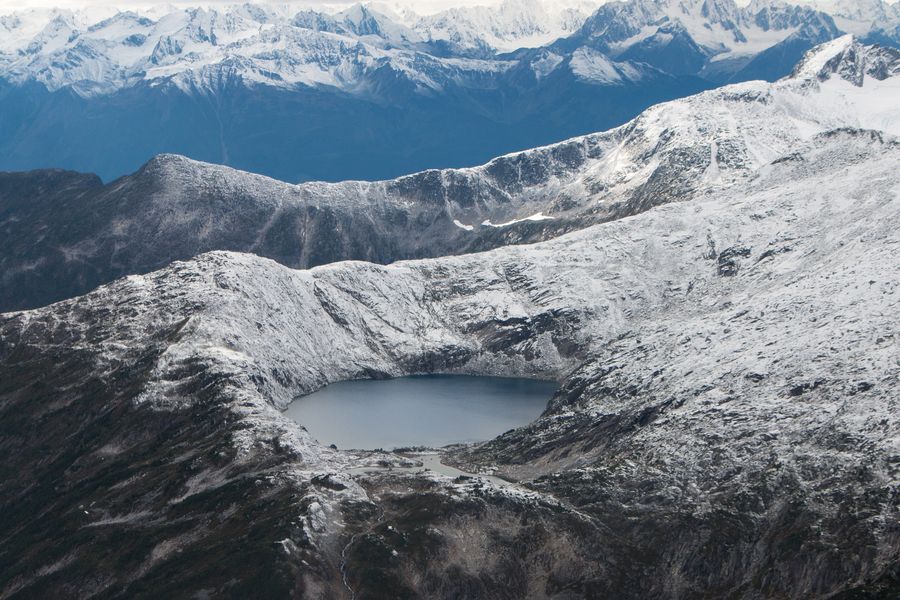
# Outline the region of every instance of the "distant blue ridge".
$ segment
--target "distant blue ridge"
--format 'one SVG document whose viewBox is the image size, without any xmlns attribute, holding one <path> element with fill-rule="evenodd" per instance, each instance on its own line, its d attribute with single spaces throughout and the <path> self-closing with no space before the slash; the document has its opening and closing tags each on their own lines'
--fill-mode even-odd
<svg viewBox="0 0 900 600">
<path fill-rule="evenodd" d="M 400 89 L 387 101 L 366 100 L 337 91 L 306 88 L 288 90 L 264 86 L 247 87 L 236 81 L 214 93 L 187 94 L 172 86 L 138 85 L 107 95 L 84 98 L 67 88 L 51 92 L 36 82 L 20 87 L 0 83 L 0 170 L 28 170 L 38 168 L 62 168 L 98 174 L 105 182 L 134 171 L 157 153 L 178 153 L 197 160 L 222 164 L 292 182 L 313 180 L 386 179 L 431 168 L 475 166 L 496 156 L 614 127 L 627 122 L 652 104 L 690 95 L 711 87 L 711 83 L 692 76 L 675 77 L 661 76 L 638 85 L 599 86 L 579 81 L 568 70 L 558 70 L 538 86 L 488 90 L 453 89 L 440 96 L 423 96 Z"/>
</svg>

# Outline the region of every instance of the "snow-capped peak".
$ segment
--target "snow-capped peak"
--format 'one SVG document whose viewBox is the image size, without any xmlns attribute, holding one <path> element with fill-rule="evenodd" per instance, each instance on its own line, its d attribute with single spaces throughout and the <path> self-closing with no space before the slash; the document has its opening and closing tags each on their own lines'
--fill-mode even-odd
<svg viewBox="0 0 900 600">
<path fill-rule="evenodd" d="M 854 37 L 848 34 L 819 46 L 808 52 L 804 58 L 797 66 L 791 76 L 798 78 L 817 78 L 826 65 L 836 57 L 841 55 L 854 44 Z"/>
<path fill-rule="evenodd" d="M 885 16 L 894 10 L 892 6 L 883 0 L 794 0 L 799 4 L 811 6 L 821 11 L 835 16 L 849 18 L 857 20 L 868 20 L 872 21 Z"/>
<path fill-rule="evenodd" d="M 482 5 L 451 8 L 437 13 L 423 16 L 411 14 L 406 20 L 423 36 L 432 41 L 442 41 L 465 48 L 476 48 L 483 45 L 502 51 L 508 51 L 524 47 L 538 47 L 576 31 L 596 8 L 596 3 L 585 0 L 575 0 L 568 2 L 544 0 L 505 0 L 493 6 Z"/>
<path fill-rule="evenodd" d="M 669 31 L 685 32 L 693 45 L 699 47 L 701 52 L 720 60 L 751 56 L 784 41 L 805 28 L 811 32 L 823 31 L 818 37 L 831 38 L 838 32 L 828 17 L 810 8 L 801 8 L 767 0 L 755 0 L 742 8 L 733 0 L 631 0 L 633 1 L 604 4 L 585 24 L 581 33 L 587 38 L 608 45 L 614 53 L 622 53 L 647 41 L 666 37 Z"/>
<path fill-rule="evenodd" d="M 185 90 L 203 89 L 218 82 L 238 80 L 247 85 L 334 87 L 353 92 L 366 89 L 365 74 L 387 67 L 413 83 L 416 89 L 441 90 L 448 77 L 456 81 L 471 73 L 483 76 L 507 69 L 509 63 L 495 54 L 526 46 L 539 46 L 576 29 L 587 16 L 588 0 L 507 0 L 498 6 L 451 9 L 423 16 L 375 3 L 297 9 L 273 5 L 251 5 L 155 8 L 151 10 L 112 11 L 48 10 L 16 11 L 0 16 L 0 78 L 16 83 L 36 80 L 52 90 L 70 86 L 84 96 L 113 91 L 144 81 L 157 85 L 170 82 Z"/>
<path fill-rule="evenodd" d="M 489 6 L 467 5 L 421 14 L 401 1 L 296 7 L 288 5 L 216 5 L 143 9 L 25 10 L 0 15 L 0 78 L 16 83 L 36 80 L 52 90 L 68 86 L 85 95 L 115 91 L 143 81 L 156 85 L 171 82 L 184 90 L 203 89 L 216 82 L 238 80 L 248 85 L 334 87 L 353 92 L 367 89 L 365 74 L 387 67 L 412 82 L 414 89 L 440 91 L 446 82 L 470 75 L 491 76 L 512 66 L 504 52 L 549 45 L 564 37 L 566 50 L 548 46 L 550 60 L 534 65 L 537 79 L 578 51 L 575 66 L 610 79 L 607 63 L 643 62 L 674 74 L 701 74 L 709 66 L 738 64 L 799 34 L 810 46 L 845 31 L 859 34 L 900 21 L 897 7 L 870 0 L 851 10 L 853 3 L 833 2 L 832 11 L 848 24 L 842 30 L 813 3 L 802 7 L 775 0 L 755 0 L 743 7 L 732 0 L 631 0 L 598 4 L 590 0 L 504 0 Z M 633 74 L 617 73 L 614 79 L 634 79 Z"/>
<path fill-rule="evenodd" d="M 874 30 L 883 30 L 895 27 L 900 23 L 900 3 L 889 3 L 884 0 L 790 0 L 794 4 L 815 9 L 831 16 L 841 30 L 860 36 L 864 36 Z"/>
<path fill-rule="evenodd" d="M 793 78 L 826 80 L 835 75 L 857 86 L 862 86 L 866 76 L 879 80 L 884 80 L 900 73 L 900 50 L 876 46 L 863 46 L 851 35 L 846 35 L 811 50 L 798 65 L 792 75 Z"/>
</svg>

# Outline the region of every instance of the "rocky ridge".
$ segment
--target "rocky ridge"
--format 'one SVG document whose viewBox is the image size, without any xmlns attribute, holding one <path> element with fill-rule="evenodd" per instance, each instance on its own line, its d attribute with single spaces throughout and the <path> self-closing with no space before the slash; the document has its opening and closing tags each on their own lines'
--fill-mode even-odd
<svg viewBox="0 0 900 600">
<path fill-rule="evenodd" d="M 158 156 L 136 173 L 103 186 L 93 177 L 65 173 L 0 174 L 0 241 L 3 291 L 0 295 L 0 309 L 27 308 L 77 295 L 123 275 L 147 272 L 212 249 L 245 251 L 272 258 L 288 266 L 304 268 L 346 259 L 388 263 L 395 260 L 462 253 L 542 240 L 602 222 L 637 214 L 660 204 L 687 200 L 710 187 L 743 182 L 763 165 L 785 154 L 815 134 L 840 127 L 871 128 L 899 135 L 895 107 L 877 99 L 895 95 L 898 50 L 865 46 L 846 35 L 813 54 L 794 76 L 773 84 L 754 82 L 730 86 L 653 107 L 623 127 L 501 157 L 476 168 L 427 171 L 390 181 L 292 184 L 172 155 Z"/>
</svg>

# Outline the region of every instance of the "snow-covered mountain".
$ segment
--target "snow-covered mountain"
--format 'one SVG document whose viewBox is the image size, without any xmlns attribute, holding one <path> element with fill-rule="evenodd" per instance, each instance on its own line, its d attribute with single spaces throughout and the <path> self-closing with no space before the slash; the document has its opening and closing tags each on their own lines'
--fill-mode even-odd
<svg viewBox="0 0 900 600">
<path fill-rule="evenodd" d="M 465 78 L 468 72 L 493 74 L 509 68 L 514 62 L 496 58 L 496 52 L 542 46 L 574 34 L 565 44 L 586 43 L 614 57 L 626 56 L 656 64 L 664 53 L 671 55 L 667 70 L 698 72 L 693 61 L 717 63 L 747 60 L 792 38 L 816 42 L 834 37 L 840 30 L 830 18 L 810 8 L 757 0 L 742 8 L 730 0 L 634 0 L 606 4 L 589 17 L 588 2 L 569 7 L 538 0 L 507 0 L 498 6 L 456 8 L 426 16 L 359 4 L 336 12 L 308 9 L 296 12 L 288 6 L 244 4 L 219 8 L 179 8 L 114 12 L 110 9 L 70 10 L 34 9 L 1 16 L 0 74 L 11 82 L 38 81 L 53 90 L 68 86 L 85 95 L 109 93 L 140 81 L 169 82 L 183 88 L 214 86 L 219 79 L 238 75 L 248 84 L 330 86 L 358 92 L 369 72 L 387 66 L 427 90 L 439 91 L 448 77 Z M 897 9 L 876 0 L 869 0 L 864 5 L 839 3 L 829 8 L 859 36 L 868 33 L 861 25 L 889 27 L 898 21 Z M 464 59 L 472 55 L 486 60 Z"/>
<path fill-rule="evenodd" d="M 166 156 L 146 167 L 172 189 L 145 190 L 122 207 L 114 198 L 133 183 L 127 178 L 106 187 L 107 205 L 90 202 L 98 182 L 61 173 L 42 174 L 66 225 L 49 220 L 29 234 L 69 257 L 67 270 L 91 262 L 91 240 L 112 250 L 111 262 L 124 262 L 141 226 L 164 248 L 164 235 L 215 239 L 222 219 L 246 205 L 254 239 L 288 236 L 277 215 L 302 204 L 323 211 L 353 205 L 356 218 L 378 224 L 359 195 L 415 226 L 432 224 L 434 213 L 414 213 L 431 202 L 462 236 L 498 229 L 472 220 L 481 216 L 580 215 L 631 202 L 628 214 L 541 243 L 383 265 L 347 261 L 300 272 L 252 254 L 214 251 L 145 275 L 128 276 L 79 297 L 33 311 L 0 314 L 0 424 L 3 569 L 0 590 L 5 596 L 93 596 L 452 597 L 880 598 L 900 593 L 897 489 L 900 422 L 897 411 L 900 212 L 899 51 L 863 46 L 844 36 L 807 55 L 788 80 L 739 84 L 655 107 L 617 130 L 499 159 L 475 170 L 432 172 L 388 183 L 290 186 L 223 168 Z M 484 444 L 449 451 L 446 458 L 473 472 L 493 471 L 516 481 L 511 485 L 386 466 L 413 462 L 387 453 L 357 453 L 326 448 L 279 411 L 296 396 L 331 381 L 427 372 L 552 376 L 562 385 L 541 419 Z M 22 178 L 6 189 L 22 212 L 4 215 L 4 240 L 39 202 L 41 186 Z M 85 235 L 80 246 L 52 239 L 64 228 L 69 240 Z M 39 273 L 41 256 L 18 264 Z"/>
<path fill-rule="evenodd" d="M 543 46 L 577 31 L 599 3 L 587 0 L 567 3 L 554 0 L 505 0 L 496 6 L 469 6 L 453 8 L 426 16 L 412 16 L 410 25 L 426 39 L 432 42 L 444 43 L 457 52 L 469 52 L 476 50 L 491 52 L 507 52 L 522 48 Z"/>
<path fill-rule="evenodd" d="M 864 47 L 848 35 L 824 46 L 799 66 L 793 76 L 774 84 L 751 82 L 730 86 L 653 107 L 624 127 L 502 157 L 476 168 L 427 171 L 389 181 L 293 184 L 168 154 L 155 158 L 136 173 L 104 186 L 96 178 L 70 173 L 40 171 L 0 176 L 3 290 L 0 309 L 29 307 L 82 293 L 117 276 L 148 271 L 213 249 L 251 251 L 294 267 L 308 267 L 349 258 L 380 262 L 457 253 L 541 240 L 594 224 L 640 213 L 656 205 L 686 200 L 709 188 L 744 181 L 760 168 L 816 135 L 838 128 L 877 129 L 898 136 L 897 78 L 900 50 Z"/>
<path fill-rule="evenodd" d="M 889 3 L 883 0 L 793 0 L 796 5 L 812 7 L 831 16 L 837 26 L 841 31 L 853 34 L 868 42 L 885 44 L 895 47 L 900 46 L 900 4 L 895 2 Z"/>
<path fill-rule="evenodd" d="M 880 0 L 795 0 L 795 4 L 811 6 L 816 9 L 829 14 L 842 25 L 846 23 L 850 26 L 867 23 L 871 25 L 882 24 L 896 20 L 900 14 L 900 7 L 896 2 L 890 3 Z"/>
<path fill-rule="evenodd" d="M 366 74 L 385 66 L 409 77 L 417 85 L 430 90 L 441 90 L 441 77 L 464 77 L 467 70 L 490 73 L 509 67 L 509 62 L 464 60 L 470 53 L 492 59 L 497 51 L 547 43 L 577 29 L 588 15 L 574 8 L 559 8 L 538 0 L 508 0 L 497 8 L 465 7 L 426 16 L 385 14 L 363 3 L 335 12 L 318 9 L 293 10 L 288 6 L 254 4 L 204 8 L 177 8 L 113 12 L 109 9 L 68 10 L 36 9 L 0 16 L 0 31 L 4 32 L 0 54 L 0 67 L 4 78 L 17 82 L 36 80 L 53 90 L 69 86 L 84 95 L 109 93 L 140 81 L 170 82 L 182 88 L 214 86 L 218 77 L 239 75 L 246 84 L 329 86 L 357 92 Z"/>
<path fill-rule="evenodd" d="M 584 25 L 579 35 L 579 43 L 589 44 L 607 52 L 612 56 L 644 61 L 672 72 L 696 73 L 717 81 L 752 79 L 787 69 L 809 48 L 839 35 L 840 31 L 830 16 L 807 7 L 799 7 L 777 2 L 752 2 L 743 8 L 730 0 L 644 0 L 624 3 L 610 3 L 600 8 Z"/>
<path fill-rule="evenodd" d="M 510 0 L 490 7 L 469 6 L 424 14 L 393 4 L 323 6 L 255 4 L 122 10 L 113 9 L 12 11 L 0 16 L 0 169 L 59 167 L 98 172 L 106 181 L 131 171 L 157 153 L 175 153 L 250 170 L 288 181 L 389 178 L 431 167 L 475 165 L 493 156 L 619 125 L 655 103 L 689 95 L 725 82 L 783 77 L 809 47 L 839 36 L 844 31 L 836 19 L 811 7 L 756 0 L 741 8 L 731 0 L 638 0 L 592 5 L 578 1 Z M 869 13 L 836 8 L 856 35 L 896 45 L 897 8 L 878 5 Z"/>
<path fill-rule="evenodd" d="M 63 167 L 95 171 L 107 180 L 131 171 L 157 153 L 174 152 L 202 160 L 233 165 L 290 181 L 389 178 L 432 166 L 471 166 L 500 154 L 618 125 L 652 104 L 699 91 L 709 85 L 695 78 L 672 76 L 651 67 L 625 61 L 611 69 L 585 69 L 567 59 L 522 60 L 502 55 L 469 29 L 495 18 L 490 35 L 511 48 L 539 35 L 537 23 L 549 26 L 542 3 L 529 2 L 491 11 L 467 10 L 454 17 L 438 14 L 420 18 L 392 18 L 373 7 L 358 5 L 332 12 L 260 5 L 106 14 L 53 11 L 15 12 L 0 18 L 0 146 L 0 168 Z M 523 16 L 523 5 L 540 11 Z"/>
</svg>

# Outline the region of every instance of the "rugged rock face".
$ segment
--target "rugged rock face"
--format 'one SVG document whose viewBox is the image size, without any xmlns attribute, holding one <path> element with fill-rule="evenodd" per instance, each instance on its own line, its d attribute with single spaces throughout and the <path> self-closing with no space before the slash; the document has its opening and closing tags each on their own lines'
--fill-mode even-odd
<svg viewBox="0 0 900 600">
<path fill-rule="evenodd" d="M 809 54 L 793 69 L 792 78 L 816 77 L 821 81 L 826 81 L 832 78 L 839 78 L 861 88 L 867 78 L 883 81 L 900 73 L 900 50 L 888 47 L 864 46 L 858 43 L 848 43 L 848 38 L 844 37 L 822 46 L 821 51 Z"/>
<path fill-rule="evenodd" d="M 741 186 L 719 185 L 696 197 L 539 244 L 387 266 L 350 262 L 299 272 L 251 255 L 213 252 L 148 275 L 128 277 L 77 299 L 34 311 L 6 314 L 0 329 L 4 467 L 3 590 L 7 598 L 88 589 L 100 596 L 150 596 L 162 589 L 238 597 L 248 589 L 320 597 L 474 596 L 643 597 L 887 596 L 900 591 L 897 494 L 896 327 L 899 282 L 892 261 L 900 216 L 897 142 L 873 131 L 843 130 L 822 135 L 759 170 Z M 428 371 L 555 376 L 562 386 L 541 420 L 490 442 L 457 451 L 452 459 L 472 469 L 494 469 L 520 481 L 509 488 L 412 472 L 359 476 L 348 470 L 362 461 L 399 459 L 328 450 L 277 411 L 297 393 L 349 377 Z M 721 274 L 721 256 L 733 261 L 733 273 Z"/>
<path fill-rule="evenodd" d="M 900 133 L 891 106 L 873 99 L 894 93 L 898 56 L 896 50 L 864 47 L 846 36 L 813 53 L 793 77 L 774 84 L 756 82 L 730 86 L 652 108 L 633 121 L 617 129 L 503 157 L 472 169 L 428 171 L 384 182 L 309 183 L 295 186 L 260 176 L 169 155 L 159 156 L 134 174 L 103 186 L 86 175 L 0 174 L 0 281 L 0 310 L 30 308 L 74 296 L 126 274 L 144 273 L 213 249 L 251 252 L 300 269 L 351 258 L 389 264 L 395 260 L 461 253 L 544 240 L 594 224 L 637 214 L 664 203 L 687 200 L 714 186 L 743 181 L 768 162 L 781 157 L 814 134 L 840 127 L 864 127 Z M 841 84 L 850 75 L 858 85 L 849 90 Z M 839 64 L 845 78 L 828 79 Z"/>
<path fill-rule="evenodd" d="M 302 453 L 258 445 L 253 452 L 238 452 L 228 431 L 233 425 L 236 396 L 227 374 L 211 372 L 198 365 L 181 373 L 184 397 L 196 402 L 192 410 L 158 410 L 134 401 L 166 347 L 178 340 L 183 323 L 157 313 L 159 318 L 129 350 L 109 362 L 110 356 L 90 349 L 52 356 L 30 344 L 57 334 L 72 343 L 89 345 L 104 339 L 101 326 L 81 333 L 58 323 L 23 333 L 14 340 L 4 337 L 0 380 L 3 498 L 0 592 L 4 598 L 63 597 L 147 597 L 216 591 L 233 597 L 302 595 L 332 575 L 337 565 L 323 565 L 324 555 L 314 553 L 295 523 L 311 501 L 311 476 L 299 479 L 284 464 L 306 466 Z M 303 580 L 278 541 L 293 535 L 291 548 L 310 565 Z M 97 325 L 110 315 L 105 309 L 81 313 Z"/>
</svg>

